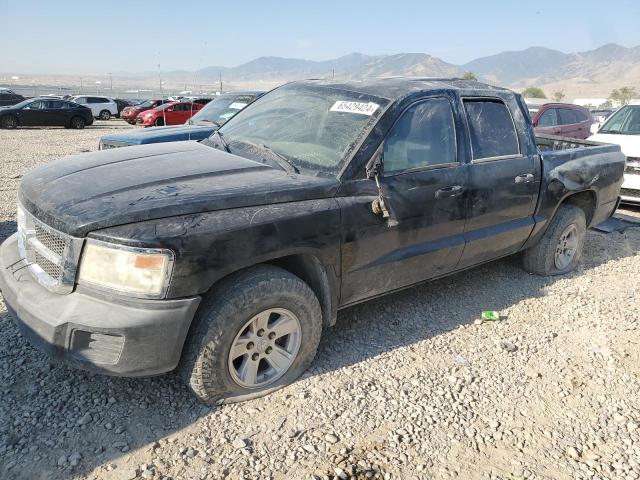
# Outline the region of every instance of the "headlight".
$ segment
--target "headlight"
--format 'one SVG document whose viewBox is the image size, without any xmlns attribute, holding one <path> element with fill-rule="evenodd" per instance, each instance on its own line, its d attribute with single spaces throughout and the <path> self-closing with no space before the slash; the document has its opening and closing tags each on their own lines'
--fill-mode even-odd
<svg viewBox="0 0 640 480">
<path fill-rule="evenodd" d="M 162 298 L 166 291 L 171 272 L 174 257 L 172 251 L 161 249 L 148 249 L 127 247 L 88 239 L 82 255 L 78 280 L 78 284 L 85 284 L 120 293 L 148 298 Z"/>
</svg>

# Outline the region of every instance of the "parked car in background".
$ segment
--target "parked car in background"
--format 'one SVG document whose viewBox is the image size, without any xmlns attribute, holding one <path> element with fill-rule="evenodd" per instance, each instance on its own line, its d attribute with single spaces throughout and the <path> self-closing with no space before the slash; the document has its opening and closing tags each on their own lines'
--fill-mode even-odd
<svg viewBox="0 0 640 480">
<path fill-rule="evenodd" d="M 121 112 L 127 107 L 131 106 L 132 104 L 128 100 L 120 99 L 117 98 L 112 100 L 117 104 L 118 113 L 115 116 L 120 119 Z"/>
<path fill-rule="evenodd" d="M 141 113 L 136 118 L 136 125 L 148 127 L 152 126 L 175 125 L 183 124 L 195 114 L 204 107 L 202 104 L 190 102 L 172 102 Z"/>
<path fill-rule="evenodd" d="M 124 108 L 120 113 L 120 117 L 132 125 L 135 125 L 137 116 L 141 113 L 167 103 L 172 103 L 172 101 L 165 99 L 155 99 L 151 100 L 145 100 L 137 104 Z"/>
<path fill-rule="evenodd" d="M 594 109 L 590 111 L 590 112 L 595 121 L 601 124 L 605 122 L 608 117 L 616 110 L 614 109 Z"/>
<path fill-rule="evenodd" d="M 23 176 L 18 194 L 17 231 L 0 247 L 0 288 L 9 313 L 15 318 L 22 333 L 36 345 L 79 367 L 120 376 L 155 375 L 175 369 L 200 400 L 211 405 L 259 397 L 293 382 L 312 364 L 323 330 L 336 323 L 338 309 L 520 252 L 525 270 L 543 276 L 567 274 L 579 265 L 587 228 L 608 218 L 616 209 L 625 160 L 618 146 L 535 136 L 520 95 L 474 81 L 394 78 L 338 84 L 322 81 L 293 82 L 271 91 L 248 106 L 203 142 L 176 142 L 79 154 L 40 167 Z"/>
<path fill-rule="evenodd" d="M 102 136 L 99 143 L 99 149 L 104 149 L 135 145 L 191 140 L 200 141 L 208 137 L 220 126 L 265 92 L 251 91 L 253 92 L 242 92 L 228 93 L 218 96 L 210 102 L 183 125 L 154 127 L 143 129 L 135 129 L 121 133 Z"/>
<path fill-rule="evenodd" d="M 85 106 L 91 109 L 94 117 L 103 120 L 108 120 L 113 116 L 118 115 L 118 107 L 115 101 L 109 98 L 103 97 L 82 95 L 72 97 L 71 101 Z"/>
<path fill-rule="evenodd" d="M 572 138 L 585 139 L 590 136 L 590 128 L 594 121 L 588 109 L 577 105 L 560 103 L 548 103 L 541 106 L 536 113 L 532 120 L 533 125 L 536 133 L 549 134 Z"/>
<path fill-rule="evenodd" d="M 6 88 L 0 88 L 0 106 L 5 106 L 14 105 L 26 99 L 22 95 L 16 94 L 13 90 Z"/>
<path fill-rule="evenodd" d="M 60 99 L 44 98 L 36 98 L 23 101 L 15 105 L 11 106 L 0 107 L 0 125 L 2 128 L 11 129 L 22 126 L 62 126 L 66 128 L 82 129 L 87 125 L 91 125 L 94 121 L 92 112 L 89 108 L 75 103 Z"/>
<path fill-rule="evenodd" d="M 628 203 L 640 204 L 640 105 L 626 105 L 614 113 L 589 139 L 594 141 L 620 145 L 622 151 L 626 157 L 626 163 L 624 175 L 624 181 L 621 191 L 621 198 L 623 202 Z"/>
</svg>

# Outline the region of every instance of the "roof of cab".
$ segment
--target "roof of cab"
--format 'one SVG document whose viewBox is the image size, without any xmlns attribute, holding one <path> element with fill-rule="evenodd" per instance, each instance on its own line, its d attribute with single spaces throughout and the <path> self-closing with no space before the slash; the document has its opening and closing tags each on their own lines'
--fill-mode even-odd
<svg viewBox="0 0 640 480">
<path fill-rule="evenodd" d="M 353 91 L 393 100 L 418 92 L 434 90 L 454 90 L 467 92 L 471 91 L 475 94 L 495 94 L 496 92 L 513 93 L 511 90 L 486 84 L 473 80 L 467 80 L 459 78 L 404 77 L 389 77 L 385 78 L 374 78 L 342 82 L 317 79 L 310 79 L 292 83 L 324 86 Z"/>
</svg>

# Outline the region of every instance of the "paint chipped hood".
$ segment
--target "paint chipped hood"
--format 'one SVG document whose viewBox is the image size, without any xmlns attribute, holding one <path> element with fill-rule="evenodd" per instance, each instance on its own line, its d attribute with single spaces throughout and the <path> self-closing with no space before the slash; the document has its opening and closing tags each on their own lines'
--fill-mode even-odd
<svg viewBox="0 0 640 480">
<path fill-rule="evenodd" d="M 28 211 L 50 226 L 73 236 L 82 237 L 94 230 L 146 220 L 225 209 L 322 198 L 334 195 L 339 183 L 334 179 L 289 173 L 265 164 L 234 155 L 192 141 L 146 145 L 82 154 L 56 161 L 33 170 L 23 178 L 19 193 L 19 200 Z"/>
</svg>

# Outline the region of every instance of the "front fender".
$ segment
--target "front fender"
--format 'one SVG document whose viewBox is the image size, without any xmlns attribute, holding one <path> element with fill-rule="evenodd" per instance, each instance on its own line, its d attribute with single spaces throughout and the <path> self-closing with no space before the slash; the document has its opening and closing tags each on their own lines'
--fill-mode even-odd
<svg viewBox="0 0 640 480">
<path fill-rule="evenodd" d="M 340 257 L 340 212 L 338 202 L 332 198 L 327 198 L 201 213 L 160 219 L 109 228 L 91 233 L 90 237 L 132 246 L 145 247 L 168 248 L 174 251 L 176 256 L 171 282 L 167 298 L 177 298 L 206 293 L 214 283 L 231 273 L 254 265 L 293 255 L 310 255 L 317 258 L 327 270 L 335 271 L 339 277 Z"/>
</svg>

